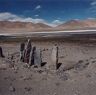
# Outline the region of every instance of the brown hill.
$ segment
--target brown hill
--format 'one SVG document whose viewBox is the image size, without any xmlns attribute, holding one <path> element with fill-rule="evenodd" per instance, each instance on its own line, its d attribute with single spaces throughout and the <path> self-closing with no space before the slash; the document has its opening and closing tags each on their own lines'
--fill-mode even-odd
<svg viewBox="0 0 96 95">
<path fill-rule="evenodd" d="M 96 19 L 88 19 L 83 21 L 81 21 L 85 24 L 86 24 L 87 27 L 96 27 Z"/>
<path fill-rule="evenodd" d="M 60 30 L 64 30 L 68 29 L 66 30 L 70 29 L 68 30 L 73 29 L 77 29 L 92 28 L 96 28 L 96 19 L 89 19 L 85 20 L 71 20 L 64 23 L 53 28 L 53 27 L 47 25 L 42 23 L 38 23 L 24 22 L 18 22 L 20 21 L 16 22 L 4 21 L 0 21 L 0 33 L 3 32 L 3 33 L 6 32 L 30 32 L 35 31 L 33 32 L 38 31 L 55 31 Z"/>
<path fill-rule="evenodd" d="M 38 28 L 50 28 L 52 27 L 42 23 L 37 23 L 36 25 L 35 23 L 35 27 Z"/>
<path fill-rule="evenodd" d="M 71 20 L 64 23 L 56 27 L 58 29 L 75 29 L 88 28 L 95 28 L 96 26 L 96 20 L 94 19 L 88 19 L 86 20 Z"/>
<path fill-rule="evenodd" d="M 23 30 L 30 31 L 43 30 L 51 28 L 52 27 L 42 23 L 36 23 L 36 24 L 29 22 L 16 22 L 4 21 L 0 21 L 0 29 L 3 30 L 10 30 L 8 31 L 13 30 Z"/>
</svg>

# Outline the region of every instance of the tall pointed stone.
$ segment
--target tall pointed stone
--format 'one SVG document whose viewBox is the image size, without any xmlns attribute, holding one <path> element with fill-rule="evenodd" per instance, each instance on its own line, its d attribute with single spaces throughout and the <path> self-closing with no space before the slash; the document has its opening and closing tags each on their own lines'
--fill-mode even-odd
<svg viewBox="0 0 96 95">
<path fill-rule="evenodd" d="M 22 43 L 20 45 L 20 59 L 23 63 L 24 59 L 24 55 L 25 45 L 26 44 Z"/>
<path fill-rule="evenodd" d="M 27 44 L 24 54 L 24 61 L 25 63 L 29 63 L 30 53 L 32 48 L 31 44 L 31 40 L 29 38 Z"/>
<path fill-rule="evenodd" d="M 35 53 L 34 60 L 34 64 L 37 66 L 41 66 L 42 60 L 41 54 L 41 50 L 38 48 L 36 48 Z"/>
<path fill-rule="evenodd" d="M 58 47 L 57 46 L 53 46 L 52 51 L 51 57 L 52 65 L 54 65 L 54 69 L 57 69 L 58 59 Z"/>
<path fill-rule="evenodd" d="M 29 64 L 30 66 L 34 65 L 34 61 L 36 48 L 35 45 L 31 50 L 30 55 Z"/>
</svg>

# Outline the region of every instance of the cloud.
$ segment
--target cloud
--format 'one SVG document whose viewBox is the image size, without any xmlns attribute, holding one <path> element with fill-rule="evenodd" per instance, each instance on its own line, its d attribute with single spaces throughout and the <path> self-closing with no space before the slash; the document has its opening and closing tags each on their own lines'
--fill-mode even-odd
<svg viewBox="0 0 96 95">
<path fill-rule="evenodd" d="M 96 20 L 96 18 L 90 18 L 92 17 L 86 19 L 90 20 Z"/>
<path fill-rule="evenodd" d="M 45 23 L 46 21 L 42 19 L 37 18 L 39 19 L 34 19 L 30 17 L 25 18 L 27 17 L 18 16 L 14 14 L 6 12 L 2 13 L 0 13 L 0 21 L 13 21 L 13 22 L 17 21 L 26 22 L 39 23 Z"/>
<path fill-rule="evenodd" d="M 37 5 L 35 8 L 35 10 L 37 10 L 41 8 L 41 5 Z"/>
<path fill-rule="evenodd" d="M 57 19 L 58 20 L 55 20 L 51 23 L 56 26 L 62 24 L 63 22 Z"/>
<path fill-rule="evenodd" d="M 92 1 L 90 4 L 89 12 L 93 13 L 94 16 L 94 12 L 96 15 L 96 1 Z"/>
<path fill-rule="evenodd" d="M 96 1 L 93 1 L 93 3 L 92 1 L 90 5 L 92 6 L 96 5 Z"/>
<path fill-rule="evenodd" d="M 26 22 L 39 23 L 43 23 L 54 27 L 58 25 L 64 23 L 62 21 L 58 20 L 58 19 L 53 21 L 50 23 L 49 24 L 46 20 L 38 18 L 34 19 L 31 17 L 24 17 L 13 14 L 8 12 L 3 12 L 5 13 L 0 13 L 0 21 L 9 21 L 14 22 L 18 21 L 22 22 Z"/>
<path fill-rule="evenodd" d="M 35 17 L 39 17 L 39 15 L 35 15 Z"/>
<path fill-rule="evenodd" d="M 0 13 L 0 21 L 8 21 L 9 20 L 20 19 L 20 17 L 10 13 L 6 12 L 4 13 Z"/>
</svg>

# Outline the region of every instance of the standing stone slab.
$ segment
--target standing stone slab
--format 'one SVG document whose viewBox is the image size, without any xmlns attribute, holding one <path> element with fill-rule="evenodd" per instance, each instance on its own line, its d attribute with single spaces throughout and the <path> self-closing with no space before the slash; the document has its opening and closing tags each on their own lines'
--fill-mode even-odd
<svg viewBox="0 0 96 95">
<path fill-rule="evenodd" d="M 30 53 L 32 48 L 30 39 L 29 39 L 25 50 L 24 57 L 24 62 L 29 63 Z"/>
<path fill-rule="evenodd" d="M 42 61 L 41 54 L 41 50 L 38 48 L 36 48 L 35 53 L 34 60 L 34 64 L 37 66 L 41 66 Z"/>
<path fill-rule="evenodd" d="M 29 64 L 30 66 L 34 65 L 34 61 L 36 48 L 35 45 L 31 50 L 30 55 Z"/>
<path fill-rule="evenodd" d="M 20 45 L 20 59 L 23 63 L 24 59 L 24 55 L 25 45 L 26 44 L 22 43 Z"/>
<path fill-rule="evenodd" d="M 57 69 L 58 59 L 58 47 L 57 46 L 53 46 L 52 51 L 51 57 L 52 65 L 54 65 L 54 68 Z"/>
<path fill-rule="evenodd" d="M 3 51 L 1 46 L 0 48 L 0 57 L 2 57 L 2 58 L 6 56 L 3 55 Z"/>
</svg>

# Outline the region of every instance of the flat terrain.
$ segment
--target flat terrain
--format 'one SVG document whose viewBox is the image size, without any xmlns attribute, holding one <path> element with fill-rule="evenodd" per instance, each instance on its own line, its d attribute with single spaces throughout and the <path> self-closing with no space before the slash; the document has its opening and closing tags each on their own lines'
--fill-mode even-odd
<svg viewBox="0 0 96 95">
<path fill-rule="evenodd" d="M 27 67 L 25 63 L 20 62 L 19 57 L 19 51 L 20 43 L 0 43 L 0 45 L 1 47 L 2 45 L 5 57 L 6 58 L 0 58 L 0 95 L 96 95 L 96 43 L 84 42 L 76 41 L 69 42 L 62 40 L 63 41 L 56 40 L 58 41 L 32 41 L 32 45 L 42 50 L 42 56 L 43 62 L 48 62 L 43 66 L 38 68 L 34 68 L 33 66 L 30 68 Z M 52 48 L 56 43 L 59 49 L 59 63 L 61 63 L 60 67 L 55 71 L 50 57 L 51 55 Z"/>
<path fill-rule="evenodd" d="M 71 30 L 57 31 L 52 31 L 44 32 L 46 31 L 40 32 L 22 32 L 24 33 L 20 32 L 19 33 L 15 32 L 15 33 L 10 31 L 10 32 L 3 33 L 5 32 L 1 33 L 0 34 L 0 40 L 2 43 L 1 39 L 2 40 L 6 41 L 4 42 L 9 41 L 14 41 L 12 42 L 17 41 L 23 40 L 24 41 L 28 39 L 29 38 L 33 40 L 38 40 L 36 41 L 40 40 L 44 41 L 42 40 L 49 40 L 47 41 L 51 40 L 55 40 L 53 39 L 58 40 L 58 39 L 61 40 L 59 39 L 63 40 L 62 39 L 67 41 L 70 40 L 70 41 L 75 40 L 80 40 L 81 41 L 82 40 L 86 42 L 86 41 L 90 42 L 88 41 L 96 41 L 96 29 L 83 29 L 81 30 Z"/>
</svg>

